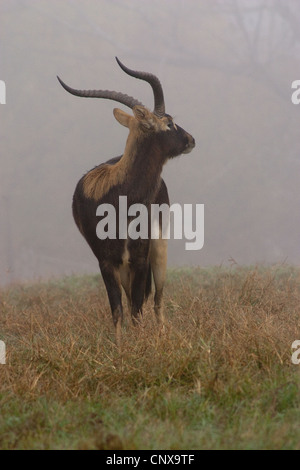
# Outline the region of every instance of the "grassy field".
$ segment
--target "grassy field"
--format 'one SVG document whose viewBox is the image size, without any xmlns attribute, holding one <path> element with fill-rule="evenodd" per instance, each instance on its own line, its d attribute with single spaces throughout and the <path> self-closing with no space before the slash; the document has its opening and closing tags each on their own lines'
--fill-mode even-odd
<svg viewBox="0 0 300 470">
<path fill-rule="evenodd" d="M 6 342 L 7 365 L 0 365 L 0 449 L 187 449 L 300 449 L 300 365 L 291 364 L 291 346 L 293 341 L 300 338 L 300 269 L 286 266 L 260 267 L 232 267 L 232 268 L 184 269 L 169 271 L 165 299 L 166 328 L 164 333 L 158 332 L 151 304 L 147 304 L 144 313 L 144 326 L 136 328 L 132 327 L 127 311 L 121 352 L 115 345 L 113 325 L 102 281 L 100 276 L 70 277 L 57 281 L 27 285 L 15 285 L 0 291 L 0 339 Z"/>
</svg>

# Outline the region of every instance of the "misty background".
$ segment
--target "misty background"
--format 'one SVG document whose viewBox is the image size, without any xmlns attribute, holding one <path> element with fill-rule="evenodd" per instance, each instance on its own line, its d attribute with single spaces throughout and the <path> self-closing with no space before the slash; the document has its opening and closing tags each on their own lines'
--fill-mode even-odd
<svg viewBox="0 0 300 470">
<path fill-rule="evenodd" d="M 130 68 L 152 72 L 160 78 L 165 92 L 166 111 L 174 117 L 176 122 L 195 137 L 196 146 L 193 152 L 168 162 L 163 171 L 171 202 L 201 204 L 205 205 L 205 242 L 201 251 L 185 251 L 185 240 L 169 242 L 169 266 L 271 263 L 300 264 L 300 217 L 299 166 L 300 148 L 299 129 L 300 107 L 291 103 L 291 83 L 300 78 L 300 4 L 298 0 L 79 0 L 12 0 L 0 3 L 0 79 L 6 82 L 6 105 L 0 104 L 1 161 L 0 168 L 0 284 L 69 274 L 98 272 L 97 261 L 73 222 L 71 210 L 72 197 L 77 181 L 88 170 L 112 157 L 123 153 L 128 131 L 116 122 L 112 113 L 114 107 L 128 108 L 107 100 L 77 98 L 68 94 L 58 83 L 56 74 L 72 87 L 83 89 L 111 89 L 132 95 L 152 110 L 153 96 L 149 85 L 126 75 L 116 64 L 115 55 Z"/>
</svg>

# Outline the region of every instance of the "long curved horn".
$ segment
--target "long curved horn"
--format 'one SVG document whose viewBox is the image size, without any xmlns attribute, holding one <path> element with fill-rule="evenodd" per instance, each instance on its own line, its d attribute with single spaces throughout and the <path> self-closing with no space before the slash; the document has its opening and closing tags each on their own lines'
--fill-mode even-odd
<svg viewBox="0 0 300 470">
<path fill-rule="evenodd" d="M 165 107 L 163 91 L 162 86 L 158 78 L 154 75 L 150 73 L 131 70 L 121 63 L 119 59 L 116 56 L 116 60 L 118 64 L 124 72 L 133 77 L 143 80 L 147 82 L 151 85 L 154 95 L 154 109 L 153 113 L 159 117 L 162 117 L 165 113 Z"/>
<path fill-rule="evenodd" d="M 92 98 L 101 98 L 113 100 L 121 103 L 127 106 L 132 109 L 135 105 L 139 105 L 144 106 L 141 102 L 132 97 L 122 93 L 113 91 L 105 90 L 80 90 L 72 88 L 67 85 L 57 76 L 58 80 L 64 89 L 70 93 L 76 96 Z"/>
</svg>

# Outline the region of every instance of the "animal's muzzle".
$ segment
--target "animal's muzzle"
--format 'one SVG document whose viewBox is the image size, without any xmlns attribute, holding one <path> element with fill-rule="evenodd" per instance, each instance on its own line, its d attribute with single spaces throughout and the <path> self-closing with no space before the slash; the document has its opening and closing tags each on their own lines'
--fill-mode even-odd
<svg viewBox="0 0 300 470">
<path fill-rule="evenodd" d="M 184 150 L 184 151 L 181 153 L 186 154 L 192 151 L 195 146 L 195 140 L 192 136 L 188 134 L 188 141 Z"/>
</svg>

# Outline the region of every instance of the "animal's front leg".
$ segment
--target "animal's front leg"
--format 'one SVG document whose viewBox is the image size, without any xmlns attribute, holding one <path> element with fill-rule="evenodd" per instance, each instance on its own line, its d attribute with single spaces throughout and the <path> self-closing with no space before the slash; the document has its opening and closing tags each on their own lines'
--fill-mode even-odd
<svg viewBox="0 0 300 470">
<path fill-rule="evenodd" d="M 99 263 L 101 271 L 106 288 L 110 304 L 114 326 L 115 326 L 116 338 L 117 344 L 120 345 L 121 343 L 121 329 L 123 321 L 123 313 L 121 297 L 121 289 L 120 274 L 118 269 L 111 265 L 104 263 Z"/>
</svg>

